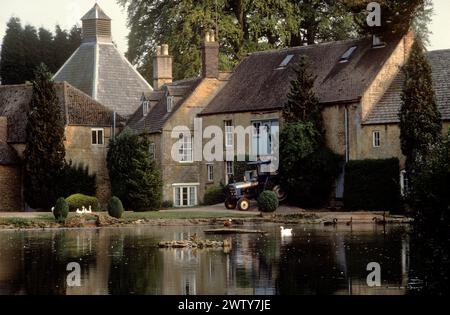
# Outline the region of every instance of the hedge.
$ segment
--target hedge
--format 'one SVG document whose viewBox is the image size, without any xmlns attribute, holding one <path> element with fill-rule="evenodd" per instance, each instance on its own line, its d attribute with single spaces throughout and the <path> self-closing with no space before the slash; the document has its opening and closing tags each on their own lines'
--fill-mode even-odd
<svg viewBox="0 0 450 315">
<path fill-rule="evenodd" d="M 98 211 L 99 211 L 100 207 L 99 203 L 96 197 L 87 196 L 82 194 L 74 194 L 65 199 L 69 205 L 69 208 L 72 213 L 78 209 L 80 209 L 81 210 L 83 206 L 88 209 L 90 205 L 93 212 Z"/>
<path fill-rule="evenodd" d="M 349 210 L 372 210 L 397 212 L 401 207 L 401 201 L 399 177 L 400 175 L 399 160 L 396 158 L 381 160 L 365 160 L 351 161 L 347 163 L 345 170 L 344 199 L 344 207 Z"/>
<path fill-rule="evenodd" d="M 208 188 L 205 192 L 203 202 L 204 205 L 214 205 L 225 202 L 225 196 L 224 187 L 222 186 L 217 186 L 219 187 L 214 187 Z"/>
</svg>

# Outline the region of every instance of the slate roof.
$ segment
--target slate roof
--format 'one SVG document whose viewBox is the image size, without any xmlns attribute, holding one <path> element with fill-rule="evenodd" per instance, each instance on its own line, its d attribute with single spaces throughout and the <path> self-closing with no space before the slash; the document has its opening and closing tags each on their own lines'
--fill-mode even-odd
<svg viewBox="0 0 450 315">
<path fill-rule="evenodd" d="M 450 120 L 450 50 L 439 50 L 428 52 L 428 58 L 432 69 L 432 73 L 438 108 L 442 115 L 442 120 Z M 398 75 L 394 80 L 391 85 L 382 98 L 375 106 L 369 114 L 363 124 L 376 124 L 399 123 L 399 113 L 402 102 L 401 99 L 401 93 L 404 80 L 404 76 L 401 70 Z"/>
<path fill-rule="evenodd" d="M 81 19 L 82 20 L 103 19 L 104 20 L 111 20 L 100 7 L 97 3 L 96 3 L 93 8 L 86 13 Z"/>
<path fill-rule="evenodd" d="M 319 98 L 321 103 L 347 103 L 359 101 L 363 93 L 399 43 L 400 39 L 393 39 L 388 41 L 385 48 L 372 49 L 372 39 L 366 37 L 365 39 L 340 41 L 307 46 L 253 53 L 248 56 L 237 66 L 228 83 L 201 114 L 206 115 L 231 112 L 262 111 L 279 109 L 285 104 L 290 87 L 290 83 L 295 77 L 292 67 L 303 56 L 307 56 L 311 64 L 311 68 L 317 77 L 315 91 Z M 344 53 L 354 46 L 357 47 L 348 62 L 344 63 L 339 62 Z M 286 67 L 279 67 L 288 55 L 294 55 Z"/>
<path fill-rule="evenodd" d="M 201 81 L 201 78 L 192 78 L 174 82 L 163 86 L 160 90 L 153 91 L 142 98 L 142 101 L 148 100 L 150 103 L 148 114 L 144 116 L 142 106 L 140 106 L 128 121 L 127 126 L 135 131 L 140 133 L 144 132 L 153 133 L 161 132 L 165 123 L 195 89 Z M 172 111 L 167 113 L 167 96 L 173 96 L 175 100 Z"/>
<path fill-rule="evenodd" d="M 60 102 L 61 110 L 63 116 L 66 124 L 71 125 L 100 127 L 112 126 L 113 122 L 113 112 L 108 109 L 82 92 L 65 82 L 66 83 L 55 84 L 56 92 Z M 26 132 L 27 116 L 32 95 L 32 85 L 22 85 L 6 85 L 0 86 L 0 116 L 6 116 L 8 120 L 8 128 L 7 143 L 26 143 Z M 118 123 L 125 121 L 119 114 L 116 118 Z"/>
</svg>

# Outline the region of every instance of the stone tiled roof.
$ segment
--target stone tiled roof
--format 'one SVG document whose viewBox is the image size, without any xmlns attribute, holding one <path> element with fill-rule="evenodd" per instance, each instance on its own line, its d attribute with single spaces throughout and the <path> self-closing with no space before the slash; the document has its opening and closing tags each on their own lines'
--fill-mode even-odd
<svg viewBox="0 0 450 315">
<path fill-rule="evenodd" d="M 16 152 L 11 146 L 6 143 L 2 141 L 0 141 L 0 165 L 12 165 L 16 164 L 20 161 Z"/>
<path fill-rule="evenodd" d="M 152 91 L 152 87 L 147 82 L 117 49 L 112 43 L 98 42 L 87 42 L 82 44 L 74 53 L 57 73 L 54 77 L 55 82 L 61 82 L 66 81 L 77 88 L 84 92 L 110 109 L 125 117 L 132 115 L 140 104 L 140 100 L 142 93 L 148 93 Z"/>
<path fill-rule="evenodd" d="M 61 110 L 63 116 L 66 124 L 71 125 L 94 126 L 92 127 L 111 126 L 113 123 L 113 112 L 81 91 L 67 83 L 54 84 L 57 95 L 60 102 Z M 7 141 L 10 143 L 26 143 L 26 132 L 27 116 L 32 95 L 32 85 L 23 85 L 8 85 L 0 86 L 0 116 L 5 116 L 8 120 L 8 130 Z M 118 123 L 125 120 L 119 114 L 116 118 Z"/>
<path fill-rule="evenodd" d="M 369 37 L 365 39 L 340 41 L 302 47 L 297 47 L 279 50 L 259 52 L 251 54 L 247 57 L 237 66 L 228 83 L 201 114 L 207 115 L 221 113 L 280 109 L 287 102 L 287 95 L 290 89 L 290 82 L 294 79 L 295 75 L 292 69 L 292 65 L 298 62 L 301 56 L 307 56 L 311 64 L 311 68 L 317 77 L 315 89 L 321 103 L 339 103 L 359 101 L 364 91 L 378 73 L 381 67 L 390 56 L 399 43 L 400 39 L 393 39 L 388 41 L 386 47 L 377 49 L 372 49 L 372 41 Z M 340 63 L 341 57 L 353 47 L 357 47 L 348 62 Z M 281 66 L 283 62 L 291 54 L 292 58 L 286 67 Z"/>
<path fill-rule="evenodd" d="M 429 51 L 428 55 L 429 61 L 432 68 L 432 73 L 438 108 L 442 115 L 442 120 L 450 120 L 450 50 Z M 403 72 L 400 71 L 398 75 L 393 82 L 382 98 L 371 111 L 363 123 L 366 124 L 376 124 L 399 123 L 399 113 L 402 102 L 401 99 L 401 94 L 404 78 Z"/>
<path fill-rule="evenodd" d="M 181 105 L 186 98 L 192 93 L 201 81 L 201 78 L 192 78 L 171 83 L 165 85 L 159 90 L 154 91 L 144 96 L 142 101 L 146 100 L 150 101 L 149 110 L 148 114 L 144 116 L 142 106 L 139 107 L 129 120 L 127 126 L 139 133 L 145 132 L 152 133 L 156 133 L 161 131 L 165 123 L 171 116 Z M 173 96 L 175 101 L 171 112 L 167 111 L 167 96 Z"/>
<path fill-rule="evenodd" d="M 97 3 L 96 3 L 93 8 L 84 15 L 81 19 L 82 20 L 91 20 L 96 19 L 111 20 L 100 7 Z"/>
</svg>

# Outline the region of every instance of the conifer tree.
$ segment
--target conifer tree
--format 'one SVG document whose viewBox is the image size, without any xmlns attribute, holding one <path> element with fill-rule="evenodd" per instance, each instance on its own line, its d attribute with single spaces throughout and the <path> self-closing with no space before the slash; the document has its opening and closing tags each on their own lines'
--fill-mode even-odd
<svg viewBox="0 0 450 315">
<path fill-rule="evenodd" d="M 7 29 L 4 37 L 1 51 L 0 66 L 0 74 L 2 85 L 11 84 L 19 84 L 24 82 L 23 78 L 26 71 L 23 42 L 22 38 L 23 34 L 23 28 L 19 18 L 12 17 L 7 24 Z"/>
<path fill-rule="evenodd" d="M 65 162 L 64 131 L 64 122 L 55 89 L 49 71 L 44 65 L 40 65 L 35 73 L 35 78 L 33 82 L 33 92 L 26 129 L 27 143 L 24 155 L 24 187 L 25 199 L 28 205 L 33 208 L 40 208 L 49 209 L 58 197 L 58 184 Z"/>
</svg>

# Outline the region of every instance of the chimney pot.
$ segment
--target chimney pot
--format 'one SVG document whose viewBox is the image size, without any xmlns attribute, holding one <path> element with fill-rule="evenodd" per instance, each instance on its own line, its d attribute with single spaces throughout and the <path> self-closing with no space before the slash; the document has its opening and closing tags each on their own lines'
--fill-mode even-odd
<svg viewBox="0 0 450 315">
<path fill-rule="evenodd" d="M 205 42 L 201 45 L 202 59 L 202 74 L 204 78 L 219 78 L 219 44 L 216 40 L 214 30 L 209 30 L 205 32 Z"/>
<path fill-rule="evenodd" d="M 162 55 L 164 56 L 168 56 L 169 54 L 169 46 L 167 44 L 163 44 L 162 47 Z"/>
<path fill-rule="evenodd" d="M 210 42 L 210 34 L 211 33 L 207 32 L 205 34 L 205 42 L 208 42 L 206 43 Z"/>
<path fill-rule="evenodd" d="M 216 41 L 215 38 L 215 32 L 214 30 L 210 30 L 209 35 L 210 33 L 210 42 L 214 42 Z"/>
<path fill-rule="evenodd" d="M 159 56 L 161 55 L 161 46 L 158 45 L 156 48 L 156 55 Z"/>
<path fill-rule="evenodd" d="M 169 54 L 169 47 L 167 44 L 157 45 L 157 54 L 153 58 L 153 88 L 157 90 L 161 88 L 165 84 L 172 83 L 173 78 L 172 77 L 172 58 Z"/>
</svg>

